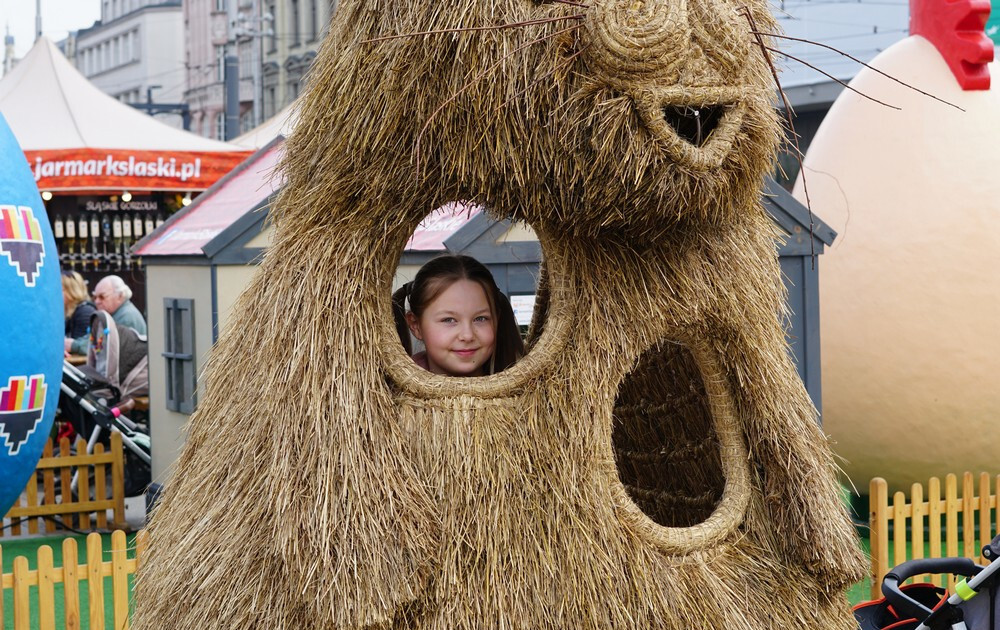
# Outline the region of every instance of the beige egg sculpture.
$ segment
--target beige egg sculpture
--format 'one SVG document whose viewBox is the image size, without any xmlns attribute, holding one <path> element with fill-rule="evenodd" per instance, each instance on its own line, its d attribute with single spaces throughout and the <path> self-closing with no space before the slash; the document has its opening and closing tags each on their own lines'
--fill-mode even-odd
<svg viewBox="0 0 1000 630">
<path fill-rule="evenodd" d="M 977 89 L 963 89 L 945 57 L 927 38 L 913 35 L 881 53 L 870 65 L 958 107 L 949 106 L 864 68 L 849 85 L 856 91 L 901 109 L 897 112 L 847 90 L 839 97 L 820 128 L 805 158 L 805 175 L 813 210 L 840 234 L 835 246 L 824 256 L 820 270 L 824 429 L 831 435 L 843 469 L 863 493 L 872 477 L 883 476 L 897 489 L 954 471 L 1000 473 L 1000 459 L 994 438 L 1000 417 L 1000 278 L 1000 89 L 983 89 L 981 71 Z M 796 187 L 796 197 L 804 201 L 801 175 Z"/>
</svg>

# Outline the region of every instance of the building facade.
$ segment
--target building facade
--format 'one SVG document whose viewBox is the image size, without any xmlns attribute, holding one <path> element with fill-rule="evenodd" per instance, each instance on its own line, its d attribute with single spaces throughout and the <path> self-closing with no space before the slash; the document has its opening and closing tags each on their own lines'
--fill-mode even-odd
<svg viewBox="0 0 1000 630">
<path fill-rule="evenodd" d="M 263 3 L 262 10 L 274 18 L 270 35 L 263 37 L 262 99 L 264 119 L 270 118 L 292 102 L 302 90 L 305 77 L 316 55 L 320 43 L 328 29 L 329 23 L 336 6 L 336 0 L 259 0 Z"/>
<path fill-rule="evenodd" d="M 235 40 L 239 69 L 240 133 L 245 132 L 275 115 L 296 98 L 302 89 L 304 79 L 324 36 L 337 0 L 183 0 L 185 38 L 187 49 L 187 88 L 183 99 L 190 105 L 192 120 L 191 131 L 207 137 L 225 139 L 225 58 L 230 40 Z M 231 11 L 236 13 L 234 24 L 230 25 Z M 237 7 L 230 7 L 228 2 L 237 2 Z"/>
<path fill-rule="evenodd" d="M 182 104 L 186 84 L 182 0 L 101 0 L 101 19 L 88 28 L 79 31 L 64 43 L 64 51 L 77 68 L 99 89 L 126 103 Z M 183 127 L 183 118 L 179 112 L 156 114 L 157 119 L 178 128 Z"/>
<path fill-rule="evenodd" d="M 256 30 L 251 26 L 259 23 L 259 0 L 184 0 L 184 36 L 187 47 L 186 65 L 187 87 L 184 97 L 190 108 L 192 117 L 191 132 L 225 141 L 225 59 L 231 34 L 229 25 L 228 2 L 239 2 L 237 9 L 238 22 L 248 33 Z M 240 36 L 237 45 L 239 69 L 240 131 L 246 131 L 256 125 L 253 112 L 254 90 L 254 68 L 260 64 L 260 37 Z"/>
</svg>

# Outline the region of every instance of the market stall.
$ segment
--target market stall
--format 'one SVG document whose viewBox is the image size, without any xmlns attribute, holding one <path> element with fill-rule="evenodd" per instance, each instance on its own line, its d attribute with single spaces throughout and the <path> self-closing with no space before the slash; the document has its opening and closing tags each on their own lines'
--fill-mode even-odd
<svg viewBox="0 0 1000 630">
<path fill-rule="evenodd" d="M 140 263 L 128 252 L 132 244 L 229 171 L 250 153 L 242 147 L 212 140 L 173 128 L 103 93 L 78 72 L 51 41 L 42 36 L 15 69 L 0 79 L 0 109 L 21 145 L 46 206 L 58 246 L 62 266 L 82 272 L 92 287 L 98 278 L 111 273 L 122 275 L 135 291 L 137 303 L 142 309 L 144 276 Z"/>
</svg>

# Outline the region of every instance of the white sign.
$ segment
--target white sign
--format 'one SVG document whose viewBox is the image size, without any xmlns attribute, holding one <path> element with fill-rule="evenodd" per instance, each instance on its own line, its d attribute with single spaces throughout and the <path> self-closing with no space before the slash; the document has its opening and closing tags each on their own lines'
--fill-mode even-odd
<svg viewBox="0 0 1000 630">
<path fill-rule="evenodd" d="M 525 326 L 530 325 L 535 305 L 535 295 L 512 295 L 510 299 L 516 321 L 519 326 Z"/>
</svg>

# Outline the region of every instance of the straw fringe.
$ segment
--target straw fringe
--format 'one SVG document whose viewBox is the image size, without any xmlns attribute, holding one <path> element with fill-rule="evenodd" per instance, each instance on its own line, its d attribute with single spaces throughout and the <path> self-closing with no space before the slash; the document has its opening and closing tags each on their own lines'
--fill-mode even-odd
<svg viewBox="0 0 1000 630">
<path fill-rule="evenodd" d="M 837 491 L 830 454 L 785 346 L 781 321 L 783 296 L 770 221 L 759 204 L 760 184 L 779 140 L 779 125 L 769 102 L 769 73 L 737 14 L 717 0 L 631 3 L 596 0 L 585 7 L 487 1 L 452 4 L 375 0 L 344 0 L 316 61 L 284 162 L 288 184 L 272 207 L 275 241 L 213 352 L 186 445 L 151 525 L 150 549 L 138 576 L 133 628 L 411 628 L 464 630 L 487 628 L 854 628 L 843 589 L 863 574 L 861 553 Z M 546 259 L 527 356 L 509 370 L 487 378 L 451 379 L 422 371 L 403 353 L 392 325 L 388 291 L 400 252 L 417 223 L 431 209 L 454 199 L 478 201 L 498 216 L 528 221 L 541 238 Z M 679 140 L 655 118 L 661 104 L 710 105 L 724 99 L 732 114 L 701 149 Z M 551 37 L 565 22 L 534 23 L 518 28 L 426 35 L 360 44 L 387 35 L 540 20 L 583 11 L 585 27 Z M 749 6 L 762 31 L 776 28 L 763 3 Z M 634 42 L 662 46 L 667 58 L 644 55 Z M 667 13 L 676 19 L 642 32 L 642 22 Z"/>
</svg>

